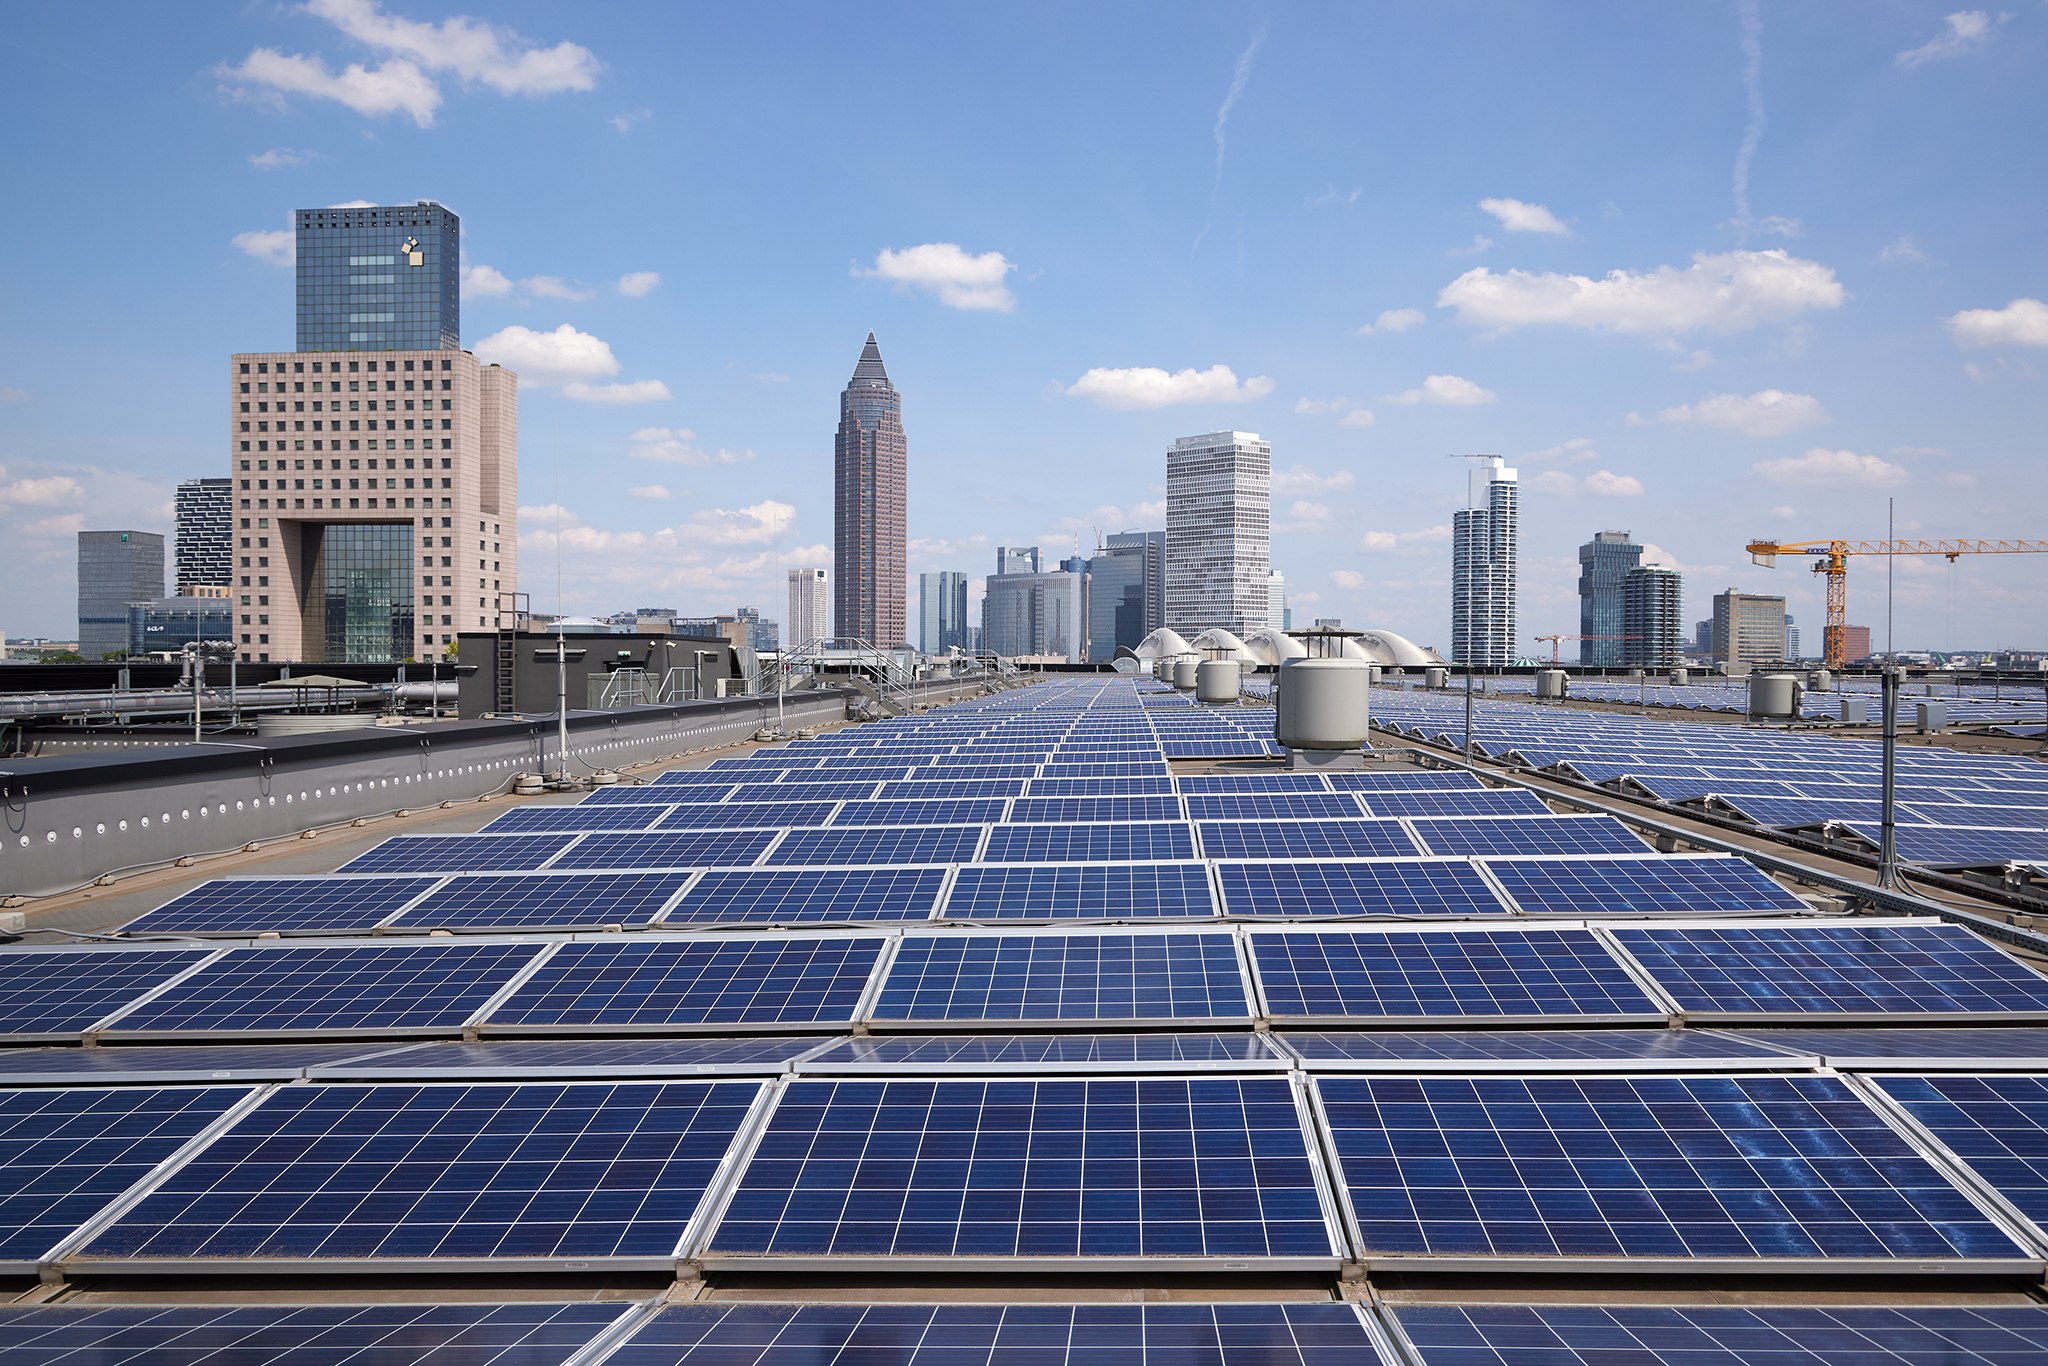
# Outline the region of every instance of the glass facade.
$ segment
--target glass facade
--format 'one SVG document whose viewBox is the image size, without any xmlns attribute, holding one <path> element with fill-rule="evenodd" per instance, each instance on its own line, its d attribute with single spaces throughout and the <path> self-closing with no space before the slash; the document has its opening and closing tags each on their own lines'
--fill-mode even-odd
<svg viewBox="0 0 2048 1366">
<path fill-rule="evenodd" d="M 919 649 L 928 654 L 941 654 L 953 649 L 966 650 L 969 642 L 967 575 L 956 570 L 920 574 Z"/>
<path fill-rule="evenodd" d="M 1162 624 L 1165 533 L 1130 532 L 1109 535 L 1105 546 L 1089 561 L 1089 658 L 1097 663 L 1113 660 L 1119 647 L 1133 649 Z"/>
<path fill-rule="evenodd" d="M 296 212 L 297 351 L 460 350 L 459 305 L 460 217 L 430 200 L 413 205 L 305 210 Z"/>
<path fill-rule="evenodd" d="M 124 655 L 130 647 L 130 603 L 164 597 L 164 538 L 158 534 L 135 531 L 88 531 L 78 533 L 78 565 L 77 569 L 79 652 L 85 660 L 97 662 L 109 654 Z"/>
<path fill-rule="evenodd" d="M 174 597 L 129 604 L 129 653 L 136 654 L 182 650 L 186 644 L 197 640 L 220 641 L 233 639 L 233 609 L 230 600 L 224 598 Z"/>
<path fill-rule="evenodd" d="M 1485 464 L 1471 471 L 1468 484 L 1468 507 L 1453 513 L 1452 660 L 1480 667 L 1511 665 L 1517 658 L 1518 574 L 1518 474 L 1498 457 L 1484 457 Z"/>
<path fill-rule="evenodd" d="M 1597 532 L 1592 541 L 1579 546 L 1580 635 L 1610 637 L 1634 634 L 1632 630 L 1623 630 L 1623 588 L 1625 576 L 1639 564 L 1643 547 L 1632 542 L 1628 530 Z M 1591 639 L 1579 641 L 1581 666 L 1608 666 L 1641 662 L 1626 657 L 1625 641 L 1614 639 Z"/>
<path fill-rule="evenodd" d="M 413 529 L 412 525 L 330 524 L 305 528 L 310 551 L 316 560 L 323 602 L 325 659 L 329 663 L 390 662 L 414 658 Z"/>
<path fill-rule="evenodd" d="M 1253 433 L 1225 431 L 1178 439 L 1167 454 L 1165 624 L 1189 638 L 1216 626 L 1242 636 L 1267 624 L 1267 581 L 1270 570 L 1270 445 Z"/>
</svg>

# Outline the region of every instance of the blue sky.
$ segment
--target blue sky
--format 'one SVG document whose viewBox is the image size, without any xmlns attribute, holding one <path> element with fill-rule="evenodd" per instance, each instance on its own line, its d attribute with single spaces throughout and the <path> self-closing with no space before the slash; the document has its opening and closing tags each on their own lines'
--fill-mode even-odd
<svg viewBox="0 0 2048 1366">
<path fill-rule="evenodd" d="M 71 633 L 75 529 L 166 529 L 176 480 L 225 472 L 224 365 L 230 352 L 292 345 L 287 217 L 294 207 L 438 198 L 464 217 L 464 345 L 520 369 L 524 588 L 555 606 L 557 543 L 568 610 L 782 608 L 782 567 L 830 561 L 830 453 L 839 393 L 870 328 L 903 395 L 910 454 L 911 569 L 985 572 L 998 543 L 1087 550 L 1096 532 L 1162 524 L 1163 452 L 1176 436 L 1227 428 L 1260 432 L 1275 449 L 1274 554 L 1301 617 L 1324 615 L 1448 644 L 1448 523 L 1465 481 L 1450 452 L 1500 452 L 1523 472 L 1522 634 L 1576 630 L 1575 547 L 1597 528 L 1627 528 L 1686 573 L 1689 619 L 1726 585 L 1786 593 L 1803 627 L 1822 620 L 1812 575 L 1747 565 L 1748 538 L 1881 537 L 1895 496 L 1901 536 L 2041 537 L 2048 256 L 2038 134 L 2048 123 L 2042 4 L 1979 12 L 1935 4 L 886 6 L 443 6 L 320 0 L 304 5 L 109 7 L 83 43 L 78 10 L 14 7 L 0 39 L 10 195 L 0 333 L 0 534 L 18 570 L 0 617 L 7 635 Z M 1899 646 L 2048 648 L 2048 560 L 1985 556 L 1898 565 Z M 1882 623 L 1882 562 L 1851 568 L 1850 621 Z"/>
</svg>

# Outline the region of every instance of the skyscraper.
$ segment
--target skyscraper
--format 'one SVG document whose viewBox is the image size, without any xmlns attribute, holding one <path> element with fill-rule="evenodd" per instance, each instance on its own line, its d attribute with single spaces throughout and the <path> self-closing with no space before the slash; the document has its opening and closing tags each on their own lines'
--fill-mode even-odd
<svg viewBox="0 0 2048 1366">
<path fill-rule="evenodd" d="M 1743 663 L 1775 662 L 1782 658 L 1786 642 L 1784 597 L 1743 593 L 1731 588 L 1713 598 L 1714 619 L 1713 656 L 1716 661 Z"/>
<path fill-rule="evenodd" d="M 410 205 L 299 210 L 295 215 L 297 351 L 452 351 L 460 348 L 459 303 L 460 224 L 458 215 L 430 200 Z"/>
<path fill-rule="evenodd" d="M 227 478 L 201 478 L 181 482 L 175 490 L 175 585 L 179 591 L 192 586 L 228 587 L 231 583 L 233 479 Z"/>
<path fill-rule="evenodd" d="M 1131 532 L 1111 534 L 1093 559 L 1088 560 L 1090 660 L 1097 662 L 1113 660 L 1119 647 L 1133 649 L 1162 624 L 1165 544 L 1164 532 Z"/>
<path fill-rule="evenodd" d="M 1267 596 L 1267 626 L 1275 630 L 1285 630 L 1289 628 L 1291 615 L 1287 606 L 1286 582 L 1282 573 L 1277 570 L 1271 570 L 1268 577 Z"/>
<path fill-rule="evenodd" d="M 1612 633 L 1638 638 L 1607 643 L 1620 645 L 1619 663 L 1633 667 L 1667 668 L 1679 664 L 1683 651 L 1681 617 L 1683 605 L 1682 577 L 1677 570 L 1659 566 L 1636 566 L 1622 576 L 1620 630 Z"/>
<path fill-rule="evenodd" d="M 787 571 L 788 597 L 788 630 L 786 643 L 793 650 L 830 635 L 828 571 L 822 568 L 795 568 Z"/>
<path fill-rule="evenodd" d="M 887 376 L 874 335 L 870 332 L 852 377 L 841 396 L 841 417 L 835 441 L 835 502 L 834 633 L 889 649 L 905 642 L 907 447 L 898 394 Z"/>
<path fill-rule="evenodd" d="M 130 531 L 79 531 L 77 572 L 79 655 L 95 663 L 107 654 L 127 655 L 130 643 L 130 603 L 164 598 L 164 539 L 160 534 Z"/>
<path fill-rule="evenodd" d="M 1498 456 L 1486 456 L 1468 475 L 1468 506 L 1453 513 L 1452 657 L 1455 662 L 1484 667 L 1511 664 L 1516 657 L 1517 626 L 1518 474 Z"/>
<path fill-rule="evenodd" d="M 1088 623 L 1088 574 L 1079 571 L 1057 570 L 1048 572 L 989 576 L 983 606 L 984 649 L 1004 657 L 1049 657 L 1077 663 L 1089 658 Z"/>
<path fill-rule="evenodd" d="M 1635 633 L 1623 629 L 1623 588 L 1626 575 L 1639 564 L 1643 547 L 1632 542 L 1628 530 L 1597 531 L 1592 540 L 1579 546 L 1580 635 L 1610 637 Z M 1610 666 L 1627 661 L 1624 641 L 1613 639 L 1580 640 L 1579 661 L 1584 666 Z"/>
<path fill-rule="evenodd" d="M 1257 434 L 1225 431 L 1179 438 L 1167 453 L 1167 508 L 1164 624 L 1188 637 L 1217 626 L 1240 635 L 1266 624 L 1270 542 L 1270 496 L 1271 448 Z"/>
<path fill-rule="evenodd" d="M 966 573 L 953 571 L 920 574 L 919 629 L 919 650 L 929 654 L 940 654 L 952 649 L 966 650 L 969 646 L 968 599 L 968 581 Z"/>
<path fill-rule="evenodd" d="M 1042 566 L 1039 546 L 1023 547 L 998 546 L 996 552 L 997 574 L 1015 574 L 1038 573 Z"/>
</svg>

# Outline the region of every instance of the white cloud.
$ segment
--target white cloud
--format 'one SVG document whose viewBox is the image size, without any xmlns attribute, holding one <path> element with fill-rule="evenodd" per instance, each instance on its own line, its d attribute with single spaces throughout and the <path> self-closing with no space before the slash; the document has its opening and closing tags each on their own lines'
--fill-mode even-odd
<svg viewBox="0 0 2048 1366">
<path fill-rule="evenodd" d="M 1358 408 L 1346 413 L 1339 425 L 1348 428 L 1360 428 L 1375 425 L 1377 417 L 1369 410 Z"/>
<path fill-rule="evenodd" d="M 665 486 L 658 484 L 628 488 L 629 496 L 640 499 L 655 500 L 666 500 L 672 498 L 672 494 Z"/>
<path fill-rule="evenodd" d="M 1892 487 L 1906 482 L 1911 478 L 1905 469 L 1873 456 L 1860 456 L 1846 450 L 1838 451 L 1815 447 L 1801 456 L 1757 462 L 1751 470 L 1773 483 L 1844 487 Z"/>
<path fill-rule="evenodd" d="M 1294 410 L 1297 414 L 1308 415 L 1322 415 L 1346 410 L 1350 404 L 1350 399 L 1341 397 L 1329 400 L 1315 400 L 1304 397 L 1298 400 Z"/>
<path fill-rule="evenodd" d="M 1511 270 L 1496 275 L 1485 267 L 1475 268 L 1447 285 L 1439 294 L 1438 306 L 1456 308 L 1459 321 L 1501 332 L 1520 326 L 1560 324 L 1642 336 L 1705 330 L 1727 334 L 1840 304 L 1847 295 L 1829 267 L 1775 250 L 1696 254 L 1690 267 L 1663 266 L 1641 274 L 1617 269 L 1598 281 L 1585 276 Z"/>
<path fill-rule="evenodd" d="M 326 205 L 331 209 L 346 209 L 378 207 L 376 200 L 358 199 Z"/>
<path fill-rule="evenodd" d="M 29 401 L 31 395 L 26 391 L 8 386 L 0 386 L 0 403 L 17 403 Z M 0 467 L 0 474 L 4 474 L 4 467 Z"/>
<path fill-rule="evenodd" d="M 303 10 L 325 20 L 384 59 L 374 67 L 354 62 L 336 74 L 323 58 L 258 47 L 238 67 L 222 66 L 215 70 L 228 94 L 281 107 L 286 94 L 335 100 L 369 117 L 406 113 L 419 127 L 430 127 L 443 97 L 434 74 L 450 73 L 465 86 L 484 85 L 502 94 L 535 96 L 593 88 L 601 65 L 590 51 L 566 40 L 551 48 L 538 48 L 512 30 L 460 15 L 433 26 L 385 14 L 373 0 L 308 0 Z"/>
<path fill-rule="evenodd" d="M 1636 477 L 1615 474 L 1603 469 L 1585 477 L 1584 488 L 1588 494 L 1600 497 L 1640 497 L 1644 492 L 1644 487 Z"/>
<path fill-rule="evenodd" d="M 1017 267 L 998 252 L 991 251 L 974 257 L 954 243 L 929 243 L 897 251 L 881 249 L 872 269 L 853 268 L 854 276 L 889 280 L 902 288 L 919 288 L 935 294 L 943 305 L 965 310 L 1012 311 L 1016 300 L 1004 283 L 1006 274 Z"/>
<path fill-rule="evenodd" d="M 696 533 L 714 544 L 764 544 L 773 540 L 791 525 L 796 510 L 793 506 L 772 500 L 765 500 L 758 504 L 735 511 L 709 509 L 693 514 L 692 520 L 696 525 Z"/>
<path fill-rule="evenodd" d="M 1553 215 L 1545 206 L 1525 203 L 1511 198 L 1490 198 L 1479 201 L 1478 207 L 1497 218 L 1505 231 L 1561 235 L 1570 235 L 1569 227 Z"/>
<path fill-rule="evenodd" d="M 565 323 L 551 332 L 531 330 L 519 325 L 509 326 L 475 344 L 475 354 L 486 363 L 494 362 L 516 371 L 526 384 L 547 385 L 602 378 L 617 374 L 619 365 L 608 344 Z"/>
<path fill-rule="evenodd" d="M 633 298 L 643 297 L 653 291 L 661 282 L 661 274 L 653 271 L 639 271 L 628 273 L 621 277 L 616 286 L 620 294 Z"/>
<path fill-rule="evenodd" d="M 1763 218 L 1757 225 L 1758 231 L 1775 234 L 1789 239 L 1804 236 L 1803 224 L 1799 219 L 1775 216 Z"/>
<path fill-rule="evenodd" d="M 1796 509 L 1788 505 L 1781 505 L 1770 508 L 1770 514 L 1781 519 L 1788 520 L 1796 518 L 1798 514 Z"/>
<path fill-rule="evenodd" d="M 272 170 L 304 164 L 314 158 L 315 153 L 284 147 L 278 147 L 247 157 L 249 164 L 261 170 Z"/>
<path fill-rule="evenodd" d="M 1365 576 L 1359 572 L 1347 570 L 1334 570 L 1329 573 L 1329 578 L 1340 587 L 1353 590 L 1360 588 L 1365 584 L 1366 580 Z"/>
<path fill-rule="evenodd" d="M 629 132 L 633 126 L 651 117 L 652 110 L 642 109 L 642 110 L 623 112 L 608 121 L 622 134 Z"/>
<path fill-rule="evenodd" d="M 1414 308 L 1384 310 L 1372 324 L 1362 326 L 1354 330 L 1354 335 L 1371 335 L 1377 333 L 1398 333 L 1423 324 L 1426 320 L 1422 311 Z"/>
<path fill-rule="evenodd" d="M 1473 406 L 1497 402 L 1497 394 L 1480 386 L 1475 382 L 1453 375 L 1430 375 L 1420 388 L 1385 396 L 1385 401 L 1403 405 L 1427 404 L 1453 406 Z"/>
<path fill-rule="evenodd" d="M 1469 256 L 1481 254 L 1490 249 L 1494 244 L 1493 240 L 1475 233 L 1471 247 L 1449 248 L 1445 254 L 1453 256 Z"/>
<path fill-rule="evenodd" d="M 1963 347 L 2024 346 L 2048 346 L 2048 305 L 2037 299 L 2022 297 L 2014 300 L 2003 309 L 1964 310 L 1944 320 L 1956 344 Z"/>
<path fill-rule="evenodd" d="M 1289 509 L 1289 520 L 1275 525 L 1272 530 L 1289 533 L 1310 532 L 1326 529 L 1335 519 L 1335 513 L 1326 505 L 1306 500 L 1296 500 Z"/>
<path fill-rule="evenodd" d="M 1590 438 L 1574 438 L 1543 450 L 1531 452 L 1523 457 L 1523 463 L 1550 463 L 1572 464 L 1598 459 L 1599 455 Z"/>
<path fill-rule="evenodd" d="M 68 476 L 54 475 L 40 478 L 23 478 L 0 484 L 0 504 L 16 506 L 59 507 L 77 503 L 83 500 L 85 491 L 78 481 Z M 5 468 L 0 466 L 0 478 L 5 476 Z"/>
<path fill-rule="evenodd" d="M 294 265 L 295 259 L 295 234 L 290 230 L 250 231 L 239 234 L 231 239 L 233 245 L 252 257 L 268 264 L 282 267 Z"/>
<path fill-rule="evenodd" d="M 644 380 L 635 382 L 592 385 L 578 381 L 563 385 L 564 397 L 580 401 L 610 404 L 626 404 L 669 400 L 671 395 L 664 382 L 657 380 Z"/>
<path fill-rule="evenodd" d="M 1973 489 L 1979 486 L 1979 480 L 1977 476 L 1961 472 L 1954 472 L 1945 476 L 1945 482 L 1951 486 L 1966 489 Z"/>
<path fill-rule="evenodd" d="M 463 265 L 460 274 L 460 284 L 463 297 L 499 297 L 510 293 L 514 287 L 512 281 L 499 271 L 487 265 Z"/>
<path fill-rule="evenodd" d="M 1578 482 L 1576 477 L 1559 470 L 1546 470 L 1537 474 L 1528 484 L 1537 492 L 1554 496 L 1574 496 L 1578 490 Z"/>
<path fill-rule="evenodd" d="M 1650 422 L 1734 430 L 1751 437 L 1781 435 L 1833 421 L 1831 414 L 1812 396 L 1767 389 L 1745 397 L 1737 394 L 1710 394 L 1697 404 L 1667 408 L 1648 421 L 1631 412 L 1629 422 L 1636 424 Z"/>
<path fill-rule="evenodd" d="M 1877 259 L 1882 263 L 1892 263 L 1902 261 L 1926 263 L 1929 259 L 1912 235 L 1902 235 L 1881 250 Z"/>
<path fill-rule="evenodd" d="M 1947 30 L 1919 47 L 1898 53 L 1894 59 L 1898 65 L 1911 69 L 1930 61 L 1963 55 L 1984 45 L 1990 36 L 1993 21 L 1985 11 L 1962 11 L 1946 15 Z M 2000 15 L 2001 22 L 2011 16 Z"/>
<path fill-rule="evenodd" d="M 1430 545 L 1447 541 L 1451 538 L 1451 526 L 1446 524 L 1414 531 L 1398 532 L 1367 531 L 1361 539 L 1361 548 L 1375 552 L 1396 552 L 1422 549 Z"/>
<path fill-rule="evenodd" d="M 555 298 L 570 301 L 583 301 L 595 296 L 595 290 L 579 289 L 565 282 L 561 277 L 538 275 L 520 279 L 519 287 L 533 297 Z"/>
<path fill-rule="evenodd" d="M 745 463 L 756 458 L 752 449 L 735 452 L 721 448 L 713 455 L 694 445 L 695 435 L 690 429 L 650 427 L 635 431 L 629 438 L 633 443 L 629 453 L 634 458 L 675 464 L 700 466 Z"/>
<path fill-rule="evenodd" d="M 1091 369 L 1063 392 L 1074 396 L 1091 398 L 1103 407 L 1121 410 L 1158 408 L 1170 405 L 1252 401 L 1265 397 L 1276 385 L 1270 377 L 1247 378 L 1240 387 L 1236 375 L 1228 366 L 1218 363 L 1205 372 L 1188 369 L 1172 374 L 1154 367 Z"/>
<path fill-rule="evenodd" d="M 757 382 L 765 384 L 784 383 L 788 382 L 790 377 L 786 374 L 777 372 L 755 373 L 750 377 Z"/>
</svg>

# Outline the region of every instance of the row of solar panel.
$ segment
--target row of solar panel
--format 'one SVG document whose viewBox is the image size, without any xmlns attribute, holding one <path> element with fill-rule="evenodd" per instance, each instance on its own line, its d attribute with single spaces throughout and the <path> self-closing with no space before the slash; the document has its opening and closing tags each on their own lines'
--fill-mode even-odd
<svg viewBox="0 0 2048 1366">
<path fill-rule="evenodd" d="M 777 781 L 737 781 L 716 768 L 668 771 L 641 785 L 617 785 L 599 789 L 583 800 L 584 807 L 620 804 L 776 800 L 850 800 L 1009 796 L 1170 795 L 1174 793 L 1308 793 L 1353 792 L 1391 796 L 1399 793 L 1436 791 L 1513 796 L 1522 789 L 1489 789 L 1467 772 L 1392 769 L 1329 775 L 1281 772 L 1085 778 L 1049 778 L 1036 775 L 1029 765 L 985 764 L 918 777 L 869 776 L 870 770 L 834 763 L 819 769 L 776 768 Z"/>
<path fill-rule="evenodd" d="M 839 865 L 680 867 L 665 871 L 524 871 L 497 873 L 226 879 L 204 883 L 128 924 L 125 933 L 221 935 L 355 933 L 377 930 L 499 930 L 920 920 L 1100 920 L 1536 915 L 1672 916 L 1718 912 L 1804 911 L 1806 903 L 1743 860 L 1724 855 L 1383 858 L 1334 858 L 1314 849 L 1315 861 L 1110 862 L 1111 842 L 1091 862 L 951 865 L 935 861 L 972 855 L 981 827 L 881 831 L 860 850 L 834 846 Z M 699 861 L 795 863 L 758 854 L 765 839 L 687 850 Z M 674 837 L 624 836 L 618 862 L 662 863 L 649 849 Z M 1082 840 L 1118 827 L 1044 827 L 1071 858 Z"/>
<path fill-rule="evenodd" d="M 666 1271 L 687 1256 L 708 1269 L 788 1260 L 809 1270 L 887 1256 L 898 1269 L 1102 1264 L 1333 1269 L 1348 1260 L 1382 1268 L 1683 1270 L 1880 1268 L 2040 1274 L 2048 1260 L 2048 1075 L 1622 1075 L 997 1077 L 355 1084 L 0 1090 L 0 1268 L 228 1273 L 325 1263 L 426 1269 L 560 1260 Z"/>
<path fill-rule="evenodd" d="M 2048 1015 L 2048 979 L 1954 925 L 1900 921 L 1881 924 L 1695 924 L 1416 929 L 1245 928 L 1144 934 L 1121 931 L 769 934 L 265 945 L 207 949 L 31 949 L 0 954 L 0 1038 L 315 1036 L 343 1032 L 414 1033 L 806 1028 L 845 1023 L 977 1025 L 983 1022 L 1248 1023 L 1255 1019 L 1373 1021 L 1660 1021 L 1680 1013 L 1695 1019 L 2032 1018 Z"/>
</svg>

